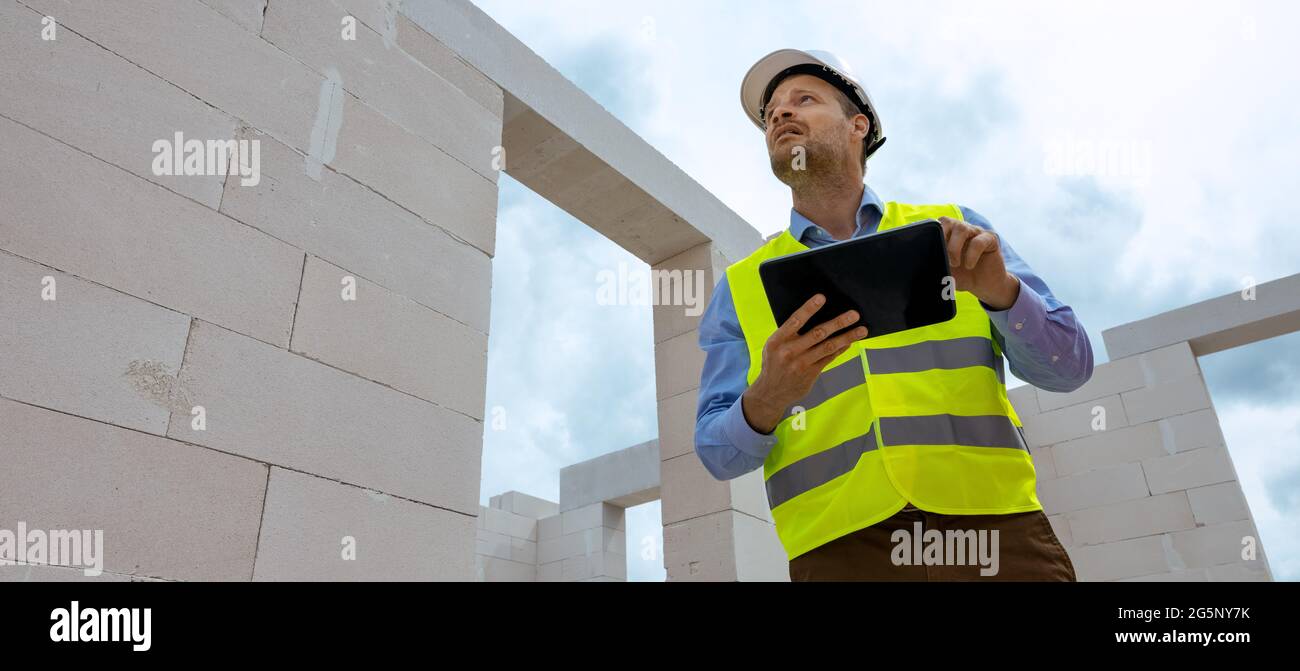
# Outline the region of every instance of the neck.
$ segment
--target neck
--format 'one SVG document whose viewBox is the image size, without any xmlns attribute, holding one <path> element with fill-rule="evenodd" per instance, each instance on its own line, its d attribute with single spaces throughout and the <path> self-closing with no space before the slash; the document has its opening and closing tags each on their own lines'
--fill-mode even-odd
<svg viewBox="0 0 1300 671">
<path fill-rule="evenodd" d="M 796 211 L 825 230 L 836 240 L 845 240 L 851 237 L 857 227 L 857 214 L 864 192 L 865 187 L 860 174 L 855 180 L 852 174 L 841 173 L 842 179 L 819 180 L 815 183 L 802 184 L 792 190 L 793 206 Z"/>
</svg>

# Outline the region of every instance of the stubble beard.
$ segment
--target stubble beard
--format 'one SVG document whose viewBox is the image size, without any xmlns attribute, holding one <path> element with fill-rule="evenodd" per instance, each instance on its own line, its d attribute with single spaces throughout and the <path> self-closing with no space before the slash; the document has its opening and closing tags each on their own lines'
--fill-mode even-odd
<svg viewBox="0 0 1300 671">
<path fill-rule="evenodd" d="M 821 183 L 827 175 L 842 169 L 844 159 L 843 152 L 835 145 L 823 142 L 811 136 L 805 136 L 793 142 L 779 145 L 770 156 L 770 164 L 774 175 L 794 191 L 802 191 Z M 796 169 L 797 149 L 801 145 L 804 149 L 802 160 L 803 165 Z"/>
</svg>

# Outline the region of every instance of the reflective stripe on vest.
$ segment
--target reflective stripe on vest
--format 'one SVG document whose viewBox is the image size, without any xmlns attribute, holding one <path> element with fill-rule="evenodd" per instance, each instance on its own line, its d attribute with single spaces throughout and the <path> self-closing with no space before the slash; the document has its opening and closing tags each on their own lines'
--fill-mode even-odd
<svg viewBox="0 0 1300 671">
<path fill-rule="evenodd" d="M 825 367 L 808 394 L 789 407 L 773 433 L 778 440 L 764 462 L 765 487 L 777 531 L 789 558 L 888 517 L 910 501 L 923 509 L 948 514 L 1000 514 L 1042 509 L 1036 497 L 1033 468 L 1019 419 L 1006 396 L 1003 359 L 987 315 L 973 294 L 958 291 L 956 316 L 948 322 L 860 341 Z M 727 270 L 728 283 L 750 354 L 749 384 L 760 374 L 763 344 L 777 328 L 756 270 L 761 261 L 808 249 L 785 232 Z M 878 231 L 941 215 L 960 218 L 960 209 L 951 205 L 919 206 L 888 202 Z M 817 315 L 819 321 L 836 315 Z"/>
<path fill-rule="evenodd" d="M 1004 380 L 1002 356 L 995 352 L 989 339 L 981 337 L 969 337 L 943 341 L 926 341 L 898 347 L 874 349 L 870 351 L 872 374 L 918 372 L 936 368 L 955 369 L 973 366 L 986 366 L 996 373 L 1000 382 Z M 826 400 L 865 382 L 865 374 L 858 358 L 853 358 L 824 371 L 817 379 L 811 391 L 792 406 L 808 410 L 819 405 Z"/>
<path fill-rule="evenodd" d="M 945 415 L 911 417 L 885 417 L 880 420 L 882 444 L 887 446 L 956 444 L 1029 450 L 1020 428 L 1003 415 L 967 416 Z M 854 469 L 861 455 L 877 448 L 873 426 L 868 433 L 799 460 L 774 473 L 766 482 L 769 505 L 774 508 L 804 492 L 824 484 Z"/>
</svg>

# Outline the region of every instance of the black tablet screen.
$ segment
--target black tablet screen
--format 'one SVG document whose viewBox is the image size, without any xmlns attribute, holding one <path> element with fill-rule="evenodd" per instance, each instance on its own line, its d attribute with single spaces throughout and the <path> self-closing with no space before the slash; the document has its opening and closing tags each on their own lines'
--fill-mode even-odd
<svg viewBox="0 0 1300 671">
<path fill-rule="evenodd" d="M 782 324 L 815 293 L 822 293 L 828 300 L 813 318 L 801 329 L 801 333 L 850 309 L 857 309 L 870 338 L 946 321 L 956 315 L 955 286 L 945 291 L 949 268 L 942 227 L 936 220 L 926 220 L 877 233 L 766 261 L 760 264 L 760 275 L 777 324 Z"/>
</svg>

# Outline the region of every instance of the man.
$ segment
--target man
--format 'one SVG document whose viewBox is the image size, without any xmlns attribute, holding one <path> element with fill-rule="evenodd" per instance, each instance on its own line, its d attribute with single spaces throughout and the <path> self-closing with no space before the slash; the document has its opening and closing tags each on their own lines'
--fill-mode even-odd
<svg viewBox="0 0 1300 671">
<path fill-rule="evenodd" d="M 716 287 L 699 329 L 699 344 L 706 354 L 697 409 L 696 452 L 714 478 L 728 480 L 762 467 L 775 527 L 789 559 L 791 580 L 1076 580 L 1074 569 L 1037 500 L 1033 468 L 1019 419 L 1006 396 L 1002 359 L 1004 351 L 1013 373 L 1035 386 L 1060 393 L 1075 390 L 1090 378 L 1094 364 L 1088 337 L 1076 317 L 977 212 L 963 206 L 884 203 L 863 182 L 867 160 L 886 140 L 870 97 L 846 64 L 828 52 L 782 49 L 759 60 L 742 81 L 741 102 L 752 122 L 764 131 L 772 170 L 792 191 L 791 227 L 730 268 Z M 837 316 L 817 312 L 824 297 L 814 296 L 784 324 L 776 325 L 756 272 L 761 261 L 926 219 L 941 221 L 956 289 L 957 316 L 946 322 L 871 339 L 863 326 L 829 337 L 859 320 L 853 310 Z"/>
</svg>

